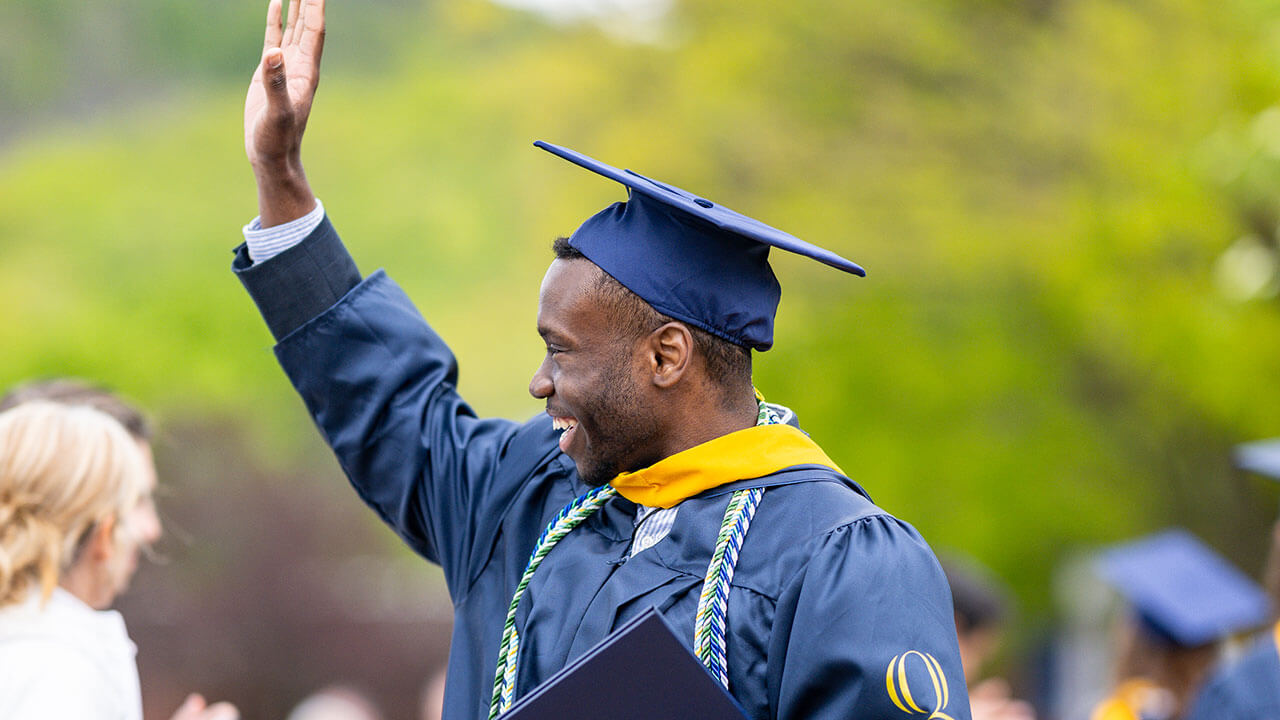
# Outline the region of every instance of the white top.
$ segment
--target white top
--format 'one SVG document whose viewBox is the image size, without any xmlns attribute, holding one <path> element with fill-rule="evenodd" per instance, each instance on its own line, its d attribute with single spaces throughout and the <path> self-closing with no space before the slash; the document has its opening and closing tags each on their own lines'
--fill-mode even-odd
<svg viewBox="0 0 1280 720">
<path fill-rule="evenodd" d="M 37 590 L 23 603 L 0 608 L 0 718 L 7 720 L 134 720 L 142 719 L 140 690 L 136 662 L 136 647 L 128 637 L 122 617 L 115 611 L 96 611 L 59 587 L 43 608 Z"/>
</svg>

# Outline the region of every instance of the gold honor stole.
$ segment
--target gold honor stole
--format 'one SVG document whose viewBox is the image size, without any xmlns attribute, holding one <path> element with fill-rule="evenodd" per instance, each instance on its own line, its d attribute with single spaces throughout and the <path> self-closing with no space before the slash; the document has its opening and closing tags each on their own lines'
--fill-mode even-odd
<svg viewBox="0 0 1280 720">
<path fill-rule="evenodd" d="M 790 467 L 809 464 L 825 466 L 843 475 L 843 471 L 804 433 L 790 425 L 772 424 L 754 426 L 719 437 L 670 456 L 646 468 L 618 475 L 610 484 L 626 499 L 645 506 L 669 508 L 688 498 L 710 489 L 736 481 L 764 477 Z"/>
<path fill-rule="evenodd" d="M 1273 635 L 1275 643 L 1276 644 L 1278 653 L 1280 653 L 1280 623 L 1277 623 L 1273 630 Z"/>
<path fill-rule="evenodd" d="M 1114 693 L 1093 710 L 1090 720 L 1141 720 L 1142 710 L 1161 690 L 1153 683 L 1143 678 L 1133 678 L 1124 681 L 1117 687 Z"/>
</svg>

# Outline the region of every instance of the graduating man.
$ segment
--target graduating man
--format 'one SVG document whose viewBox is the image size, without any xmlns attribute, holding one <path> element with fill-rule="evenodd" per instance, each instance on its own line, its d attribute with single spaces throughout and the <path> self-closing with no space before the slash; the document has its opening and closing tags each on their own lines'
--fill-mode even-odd
<svg viewBox="0 0 1280 720">
<path fill-rule="evenodd" d="M 913 528 L 883 512 L 800 430 L 788 409 L 764 403 L 751 386 L 750 351 L 770 348 L 779 287 L 766 259 L 770 246 L 790 250 L 859 275 L 863 271 L 847 260 L 686 192 L 542 142 L 540 148 L 628 187 L 631 198 L 590 217 L 570 238 L 558 241 L 539 294 L 537 327 L 547 351 L 529 386 L 548 412 L 526 423 L 477 418 L 456 392 L 456 360 L 398 287 L 381 271 L 362 277 L 304 178 L 299 148 L 314 96 L 325 29 L 323 0 L 291 0 L 287 11 L 271 0 L 264 53 L 245 102 L 245 143 L 258 185 L 260 216 L 247 226 L 233 266 L 278 342 L 275 353 L 360 496 L 417 552 L 442 566 L 456 612 L 443 717 L 474 720 L 495 716 L 637 614 L 656 606 L 753 719 L 970 718 L 947 583 L 930 549 Z M 582 708 L 583 718 L 613 715 L 608 705 Z"/>
</svg>

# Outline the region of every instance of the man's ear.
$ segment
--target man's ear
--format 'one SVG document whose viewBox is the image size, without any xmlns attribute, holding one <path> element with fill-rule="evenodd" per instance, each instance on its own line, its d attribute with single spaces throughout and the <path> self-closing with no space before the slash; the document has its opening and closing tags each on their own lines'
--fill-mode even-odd
<svg viewBox="0 0 1280 720">
<path fill-rule="evenodd" d="M 98 562 L 109 560 L 115 553 L 116 547 L 114 539 L 114 534 L 116 527 L 116 516 L 110 516 L 98 522 L 91 531 L 83 552 L 85 557 Z"/>
<path fill-rule="evenodd" d="M 681 322 L 668 322 L 651 333 L 647 340 L 652 378 L 655 385 L 664 389 L 674 386 L 690 368 L 694 351 L 693 337 L 688 327 Z"/>
</svg>

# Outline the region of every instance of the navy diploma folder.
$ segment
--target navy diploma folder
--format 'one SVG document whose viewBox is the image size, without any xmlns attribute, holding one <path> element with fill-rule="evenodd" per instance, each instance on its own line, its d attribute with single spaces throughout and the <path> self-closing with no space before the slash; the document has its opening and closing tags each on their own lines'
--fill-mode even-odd
<svg viewBox="0 0 1280 720">
<path fill-rule="evenodd" d="M 623 625 L 578 659 L 561 670 L 514 704 L 500 720 L 562 720 L 566 718 L 622 720 L 746 720 L 746 715 L 739 705 L 682 642 L 657 609 L 651 608 Z"/>
</svg>

